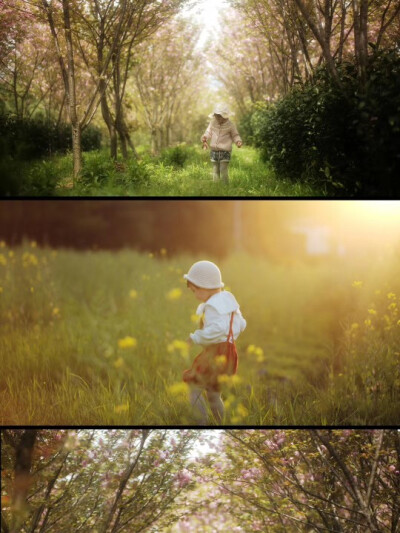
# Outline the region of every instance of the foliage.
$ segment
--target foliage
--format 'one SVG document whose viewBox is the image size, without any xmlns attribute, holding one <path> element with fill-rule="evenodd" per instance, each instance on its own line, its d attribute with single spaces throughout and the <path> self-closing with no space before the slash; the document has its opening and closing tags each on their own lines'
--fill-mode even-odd
<svg viewBox="0 0 400 533">
<path fill-rule="evenodd" d="M 185 339 L 194 326 L 191 319 L 196 306 L 190 292 L 184 290 L 183 272 L 198 256 L 169 257 L 169 249 L 148 255 L 126 250 L 117 252 L 77 252 L 37 248 L 36 243 L 11 249 L 2 242 L 0 252 L 0 347 L 3 369 L 0 386 L 1 424 L 95 424 L 175 425 L 195 423 L 180 376 L 198 351 L 195 347 L 187 354 L 173 341 Z M 392 424 L 399 423 L 399 395 L 400 379 L 398 363 L 400 322 L 397 309 L 400 289 L 398 275 L 399 259 L 391 255 L 373 268 L 364 257 L 348 262 L 332 261 L 317 263 L 274 264 L 264 258 L 243 254 L 230 256 L 219 262 L 225 278 L 241 305 L 248 327 L 238 340 L 239 372 L 237 380 L 227 380 L 222 391 L 227 414 L 224 423 L 242 425 L 289 424 Z M 169 299 L 170 290 L 182 287 L 177 299 Z M 353 287 L 354 280 L 363 280 L 362 288 Z M 243 285 L 243 272 L 253 281 Z M 386 290 L 378 300 L 375 290 Z M 368 312 L 373 302 L 377 315 Z"/>
<path fill-rule="evenodd" d="M 115 169 L 114 161 L 104 152 L 95 152 L 97 153 L 86 155 L 85 153 L 83 169 L 80 176 L 80 180 L 83 185 L 93 185 L 104 184 L 107 180 L 112 179 Z"/>
<path fill-rule="evenodd" d="M 205 430 L 125 429 L 45 429 L 4 429 L 2 433 L 2 524 L 6 531 L 48 533 L 56 528 L 61 533 L 91 529 L 99 533 L 139 533 L 195 533 L 267 531 L 278 533 L 289 531 L 349 531 L 353 533 L 391 531 L 397 531 L 399 522 L 399 505 L 397 495 L 400 485 L 399 434 L 394 430 L 320 430 L 276 430 L 266 429 L 213 431 Z"/>
<path fill-rule="evenodd" d="M 140 57 L 133 70 L 135 89 L 137 94 L 138 106 L 151 136 L 153 154 L 157 154 L 163 149 L 171 145 L 173 141 L 185 141 L 193 121 L 192 110 L 198 101 L 204 78 L 204 64 L 202 56 L 196 50 L 196 46 L 199 36 L 199 28 L 192 22 L 182 17 L 176 17 L 160 28 L 150 42 L 143 42 L 139 49 Z"/>
<path fill-rule="evenodd" d="M 200 148 L 180 145 L 178 160 L 185 160 L 182 167 L 167 163 L 144 152 L 140 161 L 130 158 L 125 161 L 110 162 L 104 151 L 93 151 L 84 155 L 84 159 L 87 169 L 83 168 L 83 179 L 72 186 L 70 157 L 53 157 L 47 162 L 54 167 L 54 174 L 58 176 L 58 186 L 54 191 L 54 195 L 75 196 L 83 195 L 103 196 L 117 195 L 144 196 L 273 196 L 317 196 L 323 192 L 302 183 L 294 183 L 287 179 L 277 179 L 269 164 L 263 163 L 255 149 L 246 147 L 234 151 L 229 169 L 230 181 L 228 186 L 218 183 L 213 183 L 211 165 L 209 161 L 208 153 L 202 152 Z M 23 194 L 21 189 L 12 176 L 23 176 L 27 165 L 19 162 L 6 160 L 1 163 L 10 177 L 8 186 L 4 181 L 0 193 L 5 195 L 10 194 Z M 48 164 L 44 161 L 29 167 L 31 177 L 23 193 L 29 196 L 32 187 L 32 194 L 39 188 L 35 185 L 42 173 L 41 166 Z M 166 152 L 168 162 L 175 150 Z M 97 169 L 102 179 L 96 179 Z"/>
<path fill-rule="evenodd" d="M 216 476 L 220 496 L 213 496 L 221 501 L 224 494 L 229 494 L 227 508 L 234 508 L 236 518 L 244 531 L 349 531 L 354 532 L 396 530 L 398 525 L 398 502 L 392 497 L 399 489 L 399 437 L 396 431 L 371 430 L 367 431 L 341 430 L 233 430 L 225 432 L 223 454 L 214 457 L 206 473 L 199 471 L 211 484 Z"/>
<path fill-rule="evenodd" d="M 254 115 L 251 123 L 255 131 L 256 144 L 262 148 L 264 158 L 269 160 L 279 175 L 294 180 L 303 180 L 324 186 L 328 194 L 368 197 L 397 197 L 400 193 L 397 177 L 399 173 L 398 147 L 400 142 L 400 116 L 398 112 L 400 105 L 400 58 L 396 50 L 376 54 L 368 61 L 368 82 L 364 91 L 360 89 L 355 66 L 349 63 L 338 67 L 340 86 L 323 67 L 304 88 L 296 88 L 274 105 L 260 105 Z"/>
<path fill-rule="evenodd" d="M 165 165 L 183 168 L 190 156 L 190 149 L 193 154 L 193 149 L 188 148 L 183 144 L 179 144 L 176 146 L 164 149 L 161 154 L 160 159 Z"/>
<path fill-rule="evenodd" d="M 5 487 L 3 495 L 7 495 L 13 501 L 6 508 L 3 519 L 9 524 L 18 519 L 19 531 L 24 532 L 37 528 L 40 532 L 51 531 L 55 526 L 60 533 L 83 529 L 105 533 L 154 531 L 174 520 L 172 509 L 181 492 L 193 485 L 191 474 L 182 467 L 190 462 L 187 457 L 191 446 L 197 437 L 194 431 L 174 431 L 138 429 L 129 431 L 113 430 L 37 430 L 18 430 L 5 432 L 2 444 L 5 448 L 2 458 L 5 470 Z M 21 450 L 26 454 L 30 452 L 31 465 L 21 481 L 19 460 Z M 21 482 L 26 485 L 30 493 L 29 510 L 22 508 Z M 21 445 L 21 441 L 30 433 L 37 433 L 34 448 Z"/>
<path fill-rule="evenodd" d="M 59 179 L 58 166 L 54 164 L 53 160 L 22 164 L 9 157 L 6 157 L 0 161 L 0 174 L 2 178 L 0 185 L 0 195 L 7 196 L 50 196 L 55 194 Z"/>
<path fill-rule="evenodd" d="M 0 140 L 0 154 L 3 158 L 9 156 L 16 160 L 26 161 L 52 155 L 57 152 L 64 153 L 71 149 L 71 127 L 64 123 L 58 124 L 46 121 L 42 118 L 22 119 L 10 114 L 8 115 L 0 115 L 0 127 L 2 131 L 2 136 Z M 101 132 L 94 126 L 90 126 L 82 133 L 82 145 L 85 151 L 100 149 L 101 141 Z"/>
</svg>

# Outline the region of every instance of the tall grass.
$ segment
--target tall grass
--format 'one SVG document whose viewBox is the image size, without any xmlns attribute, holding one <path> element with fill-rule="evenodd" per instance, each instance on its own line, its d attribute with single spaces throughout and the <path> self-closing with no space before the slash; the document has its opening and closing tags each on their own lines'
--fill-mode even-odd
<svg viewBox="0 0 400 533">
<path fill-rule="evenodd" d="M 179 146 L 174 149 L 169 149 L 156 158 L 142 151 L 139 163 L 132 159 L 126 162 L 120 161 L 114 164 L 106 150 L 84 153 L 84 162 L 82 174 L 79 181 L 73 186 L 71 159 L 71 155 L 55 157 L 45 161 L 35 163 L 28 169 L 15 167 L 8 169 L 9 180 L 17 179 L 17 173 L 27 175 L 23 187 L 19 186 L 11 191 L 15 194 L 31 195 L 80 196 L 233 196 L 317 196 L 323 194 L 305 183 L 294 183 L 288 180 L 277 179 L 269 166 L 262 162 L 257 151 L 249 146 L 239 150 L 235 148 L 233 153 L 229 171 L 230 181 L 228 185 L 213 182 L 209 152 L 203 152 L 197 147 Z M 51 174 L 51 188 L 49 184 L 49 174 Z"/>
<path fill-rule="evenodd" d="M 188 354 L 181 342 L 196 328 L 193 315 L 197 303 L 182 281 L 182 274 L 197 257 L 182 256 L 171 258 L 164 252 L 151 256 L 128 250 L 116 252 L 80 252 L 40 249 L 28 244 L 12 250 L 3 244 L 0 253 L 0 424 L 182 425 L 194 423 L 181 375 L 198 351 L 195 346 Z M 374 270 L 366 261 L 337 259 L 311 264 L 282 265 L 269 263 L 266 259 L 240 254 L 231 256 L 220 264 L 225 280 L 239 301 L 249 325 L 237 342 L 240 358 L 238 378 L 227 378 L 223 391 L 226 413 L 225 424 L 249 425 L 354 424 L 399 424 L 400 416 L 400 323 L 397 308 L 400 282 L 396 276 L 400 260 L 393 258 Z"/>
</svg>

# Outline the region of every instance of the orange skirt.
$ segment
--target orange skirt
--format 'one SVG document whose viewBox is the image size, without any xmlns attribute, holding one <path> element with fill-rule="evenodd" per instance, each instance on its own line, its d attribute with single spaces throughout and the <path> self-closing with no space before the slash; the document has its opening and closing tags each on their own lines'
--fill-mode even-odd
<svg viewBox="0 0 400 533">
<path fill-rule="evenodd" d="M 238 357 L 235 344 L 224 342 L 213 345 L 207 346 L 194 360 L 190 369 L 185 370 L 183 374 L 183 381 L 211 391 L 220 391 L 220 385 L 217 377 L 224 375 L 231 375 L 236 374 L 238 365 Z"/>
</svg>

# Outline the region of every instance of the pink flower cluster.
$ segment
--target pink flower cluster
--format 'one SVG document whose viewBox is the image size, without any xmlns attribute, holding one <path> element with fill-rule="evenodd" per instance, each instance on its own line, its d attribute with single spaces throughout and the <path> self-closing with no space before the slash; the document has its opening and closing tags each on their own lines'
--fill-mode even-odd
<svg viewBox="0 0 400 533">
<path fill-rule="evenodd" d="M 177 475 L 175 479 L 176 480 L 179 487 L 179 488 L 183 488 L 191 482 L 193 477 L 192 473 L 185 469 L 180 472 Z"/>
</svg>

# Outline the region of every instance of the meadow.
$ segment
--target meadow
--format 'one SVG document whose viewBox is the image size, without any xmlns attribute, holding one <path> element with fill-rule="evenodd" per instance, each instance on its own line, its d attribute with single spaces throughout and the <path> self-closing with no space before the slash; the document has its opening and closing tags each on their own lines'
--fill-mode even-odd
<svg viewBox="0 0 400 533">
<path fill-rule="evenodd" d="M 3 241 L 0 245 L 0 424 L 5 425 L 109 425 L 173 425 L 194 424 L 181 374 L 199 350 L 196 346 L 189 350 L 183 341 L 196 327 L 196 302 L 181 276 L 199 256 L 170 256 L 165 248 L 153 254 L 124 250 L 116 252 L 56 250 L 39 248 L 34 241 L 12 249 Z M 227 414 L 223 424 L 248 425 L 380 425 L 400 423 L 400 318 L 398 312 L 398 297 L 400 293 L 399 256 L 394 251 L 383 260 L 363 257 L 272 263 L 265 258 L 236 253 L 219 262 L 226 282 L 239 302 L 249 326 L 238 339 L 239 369 L 237 376 L 226 378 L 222 389 Z"/>
<path fill-rule="evenodd" d="M 199 147 L 182 144 L 165 150 L 158 156 L 151 156 L 147 147 L 142 145 L 138 147 L 139 161 L 133 158 L 126 161 L 120 160 L 114 163 L 106 149 L 84 153 L 84 162 L 82 174 L 75 183 L 72 177 L 72 154 L 54 156 L 46 159 L 28 163 L 14 162 L 3 162 L 0 168 L 5 176 L 4 183 L 0 188 L 0 194 L 30 196 L 185 196 L 234 196 L 290 196 L 303 197 L 325 195 L 322 187 L 320 191 L 305 182 L 294 182 L 287 179 L 277 178 L 272 169 L 260 159 L 260 154 L 255 148 L 249 147 L 234 150 L 229 170 L 230 184 L 214 183 L 212 179 L 212 168 L 209 158 L 209 152 L 202 151 Z"/>
</svg>

